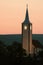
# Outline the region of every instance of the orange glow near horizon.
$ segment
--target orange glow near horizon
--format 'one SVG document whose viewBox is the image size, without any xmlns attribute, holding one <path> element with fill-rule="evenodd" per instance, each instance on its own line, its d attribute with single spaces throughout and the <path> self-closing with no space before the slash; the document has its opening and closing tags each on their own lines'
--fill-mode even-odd
<svg viewBox="0 0 43 65">
<path fill-rule="evenodd" d="M 21 24 L 25 19 L 26 7 L 27 1 L 28 3 L 29 17 L 30 21 L 32 24 L 32 33 L 35 34 L 43 34 L 43 0 L 0 0 L 0 34 L 21 34 L 22 30 L 21 32 L 22 28 L 22 24 Z"/>
</svg>

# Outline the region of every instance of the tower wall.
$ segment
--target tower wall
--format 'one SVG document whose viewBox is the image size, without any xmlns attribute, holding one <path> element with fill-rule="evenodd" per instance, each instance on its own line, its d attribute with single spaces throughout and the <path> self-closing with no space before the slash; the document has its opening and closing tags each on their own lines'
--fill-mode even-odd
<svg viewBox="0 0 43 65">
<path fill-rule="evenodd" d="M 27 55 L 32 53 L 32 30 L 30 30 L 30 24 L 26 24 L 22 24 L 22 45 L 23 47 L 26 51 Z M 26 25 L 27 27 L 27 29 L 25 31 L 24 26 Z"/>
<path fill-rule="evenodd" d="M 29 26 L 31 26 L 30 33 L 30 54 L 33 54 L 32 45 L 32 24 Z"/>
</svg>

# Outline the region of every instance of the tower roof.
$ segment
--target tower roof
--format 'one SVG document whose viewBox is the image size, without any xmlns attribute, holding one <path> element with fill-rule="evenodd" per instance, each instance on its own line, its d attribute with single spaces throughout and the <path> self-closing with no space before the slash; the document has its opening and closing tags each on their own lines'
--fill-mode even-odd
<svg viewBox="0 0 43 65">
<path fill-rule="evenodd" d="M 28 9 L 28 3 L 26 7 L 26 11 L 25 22 L 23 23 L 30 23 L 29 20 Z"/>
</svg>

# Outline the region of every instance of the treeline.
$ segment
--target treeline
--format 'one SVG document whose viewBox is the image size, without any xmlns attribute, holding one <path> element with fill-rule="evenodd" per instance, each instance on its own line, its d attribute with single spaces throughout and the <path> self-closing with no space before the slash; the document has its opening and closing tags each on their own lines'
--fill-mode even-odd
<svg viewBox="0 0 43 65">
<path fill-rule="evenodd" d="M 38 55 L 35 55 L 35 53 L 33 57 L 32 58 L 30 54 L 27 58 L 26 51 L 22 48 L 22 44 L 21 44 L 17 42 L 13 42 L 12 45 L 8 46 L 6 46 L 1 40 L 0 42 L 0 65 L 9 65 L 7 64 L 12 65 L 33 65 L 31 64 L 35 65 L 36 64 L 37 65 L 42 64 L 43 65 L 43 51 L 39 52 Z"/>
</svg>

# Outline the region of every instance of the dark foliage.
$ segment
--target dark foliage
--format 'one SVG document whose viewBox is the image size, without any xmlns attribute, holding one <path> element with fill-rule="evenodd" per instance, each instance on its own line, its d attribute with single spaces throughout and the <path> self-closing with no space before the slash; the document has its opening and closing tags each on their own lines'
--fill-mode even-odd
<svg viewBox="0 0 43 65">
<path fill-rule="evenodd" d="M 13 42 L 12 46 L 6 46 L 3 44 L 4 43 L 0 41 L 0 65 L 33 65 L 31 64 L 36 65 L 43 65 L 43 51 L 39 52 L 39 53 L 36 57 L 35 53 L 33 57 L 32 58 L 30 54 L 28 57 L 27 57 L 25 49 L 22 49 L 22 45 L 20 43 L 14 42 Z"/>
</svg>

